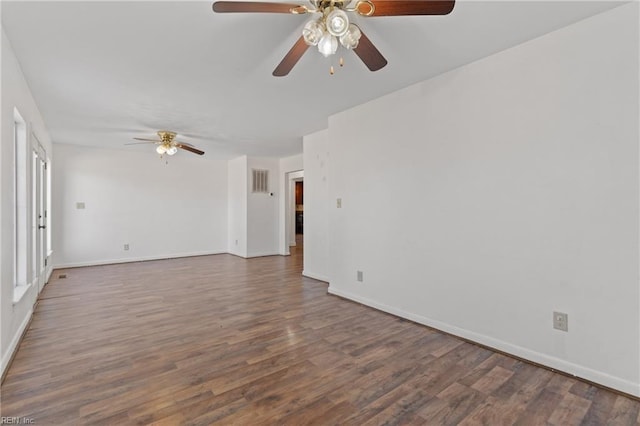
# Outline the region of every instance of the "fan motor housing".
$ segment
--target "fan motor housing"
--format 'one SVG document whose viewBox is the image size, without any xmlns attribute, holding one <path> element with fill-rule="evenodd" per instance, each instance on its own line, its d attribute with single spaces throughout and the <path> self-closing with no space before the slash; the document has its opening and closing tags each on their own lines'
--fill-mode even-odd
<svg viewBox="0 0 640 426">
<path fill-rule="evenodd" d="M 176 137 L 176 133 L 170 131 L 162 130 L 157 132 L 158 135 L 163 142 L 170 142 Z"/>
<path fill-rule="evenodd" d="M 339 8 L 343 8 L 345 3 L 345 1 L 339 0 L 317 0 L 316 3 L 316 7 L 321 10 L 323 10 L 332 6 Z"/>
</svg>

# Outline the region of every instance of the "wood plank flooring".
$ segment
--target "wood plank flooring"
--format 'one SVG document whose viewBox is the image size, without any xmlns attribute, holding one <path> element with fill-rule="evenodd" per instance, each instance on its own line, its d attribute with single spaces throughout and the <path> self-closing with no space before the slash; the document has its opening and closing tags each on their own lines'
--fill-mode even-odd
<svg viewBox="0 0 640 426">
<path fill-rule="evenodd" d="M 640 425 L 640 402 L 491 351 L 412 323 L 327 294 L 326 284 L 301 277 L 302 257 L 300 248 L 289 257 L 269 257 L 246 260 L 229 255 L 223 255 L 57 270 L 44 290 L 33 319 L 1 389 L 1 416 L 28 417 L 37 425 L 113 425 L 156 424 L 160 425 L 259 424 L 298 425 L 314 424 L 341 425 L 421 424 L 440 425 Z"/>
</svg>

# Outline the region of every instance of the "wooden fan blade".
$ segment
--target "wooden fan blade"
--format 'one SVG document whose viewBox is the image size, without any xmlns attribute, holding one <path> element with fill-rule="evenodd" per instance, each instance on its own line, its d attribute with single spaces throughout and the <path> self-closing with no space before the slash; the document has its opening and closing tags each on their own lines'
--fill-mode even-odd
<svg viewBox="0 0 640 426">
<path fill-rule="evenodd" d="M 133 139 L 143 141 L 158 142 L 158 143 L 162 141 L 157 139 L 152 139 L 144 138 L 134 137 Z"/>
<path fill-rule="evenodd" d="M 198 155 L 203 155 L 204 153 L 204 151 L 202 151 L 193 147 L 183 144 L 178 144 L 174 146 L 176 146 L 179 148 L 189 151 Z"/>
<path fill-rule="evenodd" d="M 357 47 L 353 49 L 354 53 L 358 56 L 371 71 L 376 71 L 387 65 L 387 61 L 364 33 L 361 32 L 361 37 Z"/>
<path fill-rule="evenodd" d="M 298 4 L 267 2 L 253 2 L 249 1 L 245 2 L 239 1 L 218 1 L 213 3 L 213 11 L 219 13 L 299 13 L 304 13 L 307 9 Z"/>
<path fill-rule="evenodd" d="M 123 145 L 132 145 L 147 144 L 156 143 L 160 143 L 160 141 L 148 141 L 144 142 L 140 142 L 130 143 L 126 143 Z"/>
<path fill-rule="evenodd" d="M 280 77 L 288 75 L 292 69 L 300 59 L 309 47 L 305 42 L 303 37 L 300 37 L 293 46 L 273 72 L 273 76 Z"/>
<path fill-rule="evenodd" d="M 374 8 L 373 14 L 369 5 L 365 2 L 359 2 L 356 6 L 358 13 L 364 16 L 392 16 L 415 15 L 445 15 L 450 13 L 453 9 L 455 5 L 455 0 L 373 0 Z"/>
</svg>

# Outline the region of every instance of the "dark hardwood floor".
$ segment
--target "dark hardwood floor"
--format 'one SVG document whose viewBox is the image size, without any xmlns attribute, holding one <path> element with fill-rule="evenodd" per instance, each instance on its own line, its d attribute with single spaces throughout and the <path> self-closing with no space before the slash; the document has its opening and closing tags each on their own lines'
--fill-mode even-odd
<svg viewBox="0 0 640 426">
<path fill-rule="evenodd" d="M 417 424 L 440 425 L 640 425 L 640 402 L 477 346 L 424 327 L 327 294 L 326 284 L 301 277 L 302 259 L 300 247 L 289 257 L 268 257 L 249 260 L 223 255 L 57 270 L 41 295 L 34 317 L 1 389 L 1 415 L 27 417 L 37 425 L 222 424 L 253 425 L 269 424 L 288 425 L 324 424 L 331 425 Z"/>
</svg>

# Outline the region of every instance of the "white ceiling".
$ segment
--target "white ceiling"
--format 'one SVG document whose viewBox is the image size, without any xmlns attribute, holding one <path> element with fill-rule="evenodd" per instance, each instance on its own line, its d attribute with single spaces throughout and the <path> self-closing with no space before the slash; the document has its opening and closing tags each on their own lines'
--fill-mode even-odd
<svg viewBox="0 0 640 426">
<path fill-rule="evenodd" d="M 390 63 L 379 72 L 370 73 L 352 52 L 344 52 L 346 65 L 330 77 L 328 70 L 331 61 L 310 48 L 288 77 L 276 78 L 270 74 L 299 36 L 307 17 L 275 14 L 214 14 L 211 9 L 211 1 L 117 2 L 2 1 L 2 24 L 14 48 L 54 142 L 126 149 L 150 149 L 146 146 L 123 146 L 135 136 L 148 138 L 161 128 L 177 131 L 182 139 L 206 151 L 209 158 L 229 158 L 244 154 L 258 156 L 284 156 L 302 152 L 301 136 L 327 127 L 327 116 L 502 50 L 616 6 L 620 2 L 571 1 L 565 2 L 459 1 L 450 16 L 358 18 L 361 27 Z"/>
</svg>

